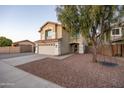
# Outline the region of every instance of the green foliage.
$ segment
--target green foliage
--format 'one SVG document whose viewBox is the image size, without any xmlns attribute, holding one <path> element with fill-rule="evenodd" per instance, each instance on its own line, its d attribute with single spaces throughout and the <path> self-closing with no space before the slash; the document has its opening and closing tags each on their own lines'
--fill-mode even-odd
<svg viewBox="0 0 124 93">
<path fill-rule="evenodd" d="M 9 46 L 11 46 L 12 42 L 13 41 L 5 37 L 0 37 L 0 47 Z"/>
<path fill-rule="evenodd" d="M 81 20 L 82 24 L 82 32 L 84 36 L 88 36 L 86 37 L 88 38 L 90 36 L 85 35 L 86 34 L 92 33 L 92 35 L 90 35 L 91 40 L 92 39 L 102 38 L 100 39 L 102 39 L 104 34 L 110 32 L 110 25 L 111 19 L 112 19 L 115 12 L 115 6 L 105 6 L 101 5 L 103 6 L 99 5 L 101 6 L 85 6 L 83 7 L 85 11 L 80 12 L 84 14 L 80 17 L 84 18 Z M 82 8 L 79 9 L 82 10 Z M 96 31 L 99 30 L 99 32 Z"/>
<path fill-rule="evenodd" d="M 68 6 L 58 6 L 56 10 L 57 12 L 58 20 L 62 22 L 61 23 L 65 26 L 66 30 L 70 32 L 71 36 L 76 37 L 77 37 L 77 33 L 79 32 L 79 20 L 78 15 L 79 17 L 77 6 L 73 5 L 72 6 L 66 5 Z"/>
<path fill-rule="evenodd" d="M 120 5 L 117 5 L 116 8 L 116 13 L 112 21 L 114 23 L 116 23 L 122 21 L 121 17 L 122 19 L 124 15 L 124 6 Z"/>
<path fill-rule="evenodd" d="M 108 34 L 108 32 L 109 34 L 111 29 L 110 24 L 114 18 L 114 16 L 116 13 L 118 9 L 118 6 L 110 5 L 72 5 L 68 6 L 70 5 L 67 5 L 63 6 L 58 6 L 56 10 L 57 10 L 57 12 L 58 20 L 65 26 L 66 30 L 70 32 L 72 36 L 76 36 L 76 33 L 79 31 L 86 39 L 91 38 L 91 40 L 96 39 L 97 41 L 97 38 L 103 38 L 102 34 L 103 35 L 106 34 L 108 39 L 110 36 Z M 96 31 L 99 30 L 99 33 Z M 91 35 L 92 33 L 92 37 Z"/>
<path fill-rule="evenodd" d="M 106 39 L 110 39 L 110 37 L 111 25 L 110 25 L 112 21 L 121 17 L 124 15 L 124 12 L 120 11 L 120 9 L 124 10 L 123 7 L 124 6 L 107 5 L 72 5 L 68 6 L 64 5 L 66 6 L 58 6 L 56 10 L 57 10 L 57 16 L 59 21 L 65 26 L 66 30 L 70 32 L 73 37 L 77 36 L 76 32 L 77 33 L 79 31 L 85 39 L 86 40 L 88 41 L 89 45 L 92 45 L 93 47 L 94 52 L 93 53 L 93 62 L 95 62 L 97 61 L 96 57 L 97 51 L 97 45 L 99 45 L 99 42 L 100 44 L 102 40 L 103 42 L 106 36 Z"/>
</svg>

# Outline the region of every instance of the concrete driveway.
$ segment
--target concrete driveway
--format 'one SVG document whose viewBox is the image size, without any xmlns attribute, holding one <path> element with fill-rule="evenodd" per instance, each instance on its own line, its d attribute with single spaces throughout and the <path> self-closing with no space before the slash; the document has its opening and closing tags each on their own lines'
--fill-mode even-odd
<svg viewBox="0 0 124 93">
<path fill-rule="evenodd" d="M 1 57 L 0 62 L 0 85 L 1 89 L 2 87 L 9 88 L 7 87 L 17 88 L 15 87 L 20 88 L 25 88 L 25 87 L 29 88 L 33 87 L 34 88 L 43 88 L 47 87 L 51 88 L 55 88 L 62 87 L 56 84 L 46 80 L 38 77 L 29 73 L 26 72 L 15 67 L 15 66 L 23 64 L 37 60 L 42 59 L 47 57 L 49 57 L 45 55 L 31 54 L 26 54 L 25 56 L 23 55 L 24 56 L 12 57 L 14 56 L 10 57 L 10 56 Z"/>
<path fill-rule="evenodd" d="M 47 57 L 49 56 L 35 54 L 33 54 L 31 55 L 22 56 L 18 57 L 14 57 L 6 59 L 1 59 L 1 61 L 12 66 L 15 66 L 23 64 L 37 60 L 42 59 Z"/>
<path fill-rule="evenodd" d="M 24 56 L 33 55 L 35 53 L 13 53 L 9 54 L 0 54 L 0 59 L 4 59 L 16 57 Z"/>
</svg>

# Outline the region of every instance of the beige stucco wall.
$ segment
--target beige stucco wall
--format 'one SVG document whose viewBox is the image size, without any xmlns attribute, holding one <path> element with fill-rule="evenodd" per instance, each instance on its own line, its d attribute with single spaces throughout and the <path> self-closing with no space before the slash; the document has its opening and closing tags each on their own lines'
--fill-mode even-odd
<svg viewBox="0 0 124 93">
<path fill-rule="evenodd" d="M 62 34 L 62 30 L 63 32 L 62 26 L 58 25 L 57 28 L 57 38 L 62 38 L 63 37 Z"/>
<path fill-rule="evenodd" d="M 41 40 L 45 40 L 45 31 L 50 29 L 55 33 L 55 25 L 53 24 L 49 24 L 45 25 L 41 32 Z M 55 34 L 54 34 L 52 38 L 52 39 L 55 38 Z"/>
<path fill-rule="evenodd" d="M 72 36 L 69 37 L 70 41 L 68 42 L 73 43 L 77 43 L 82 44 L 83 43 L 87 44 L 87 43 L 84 37 L 80 34 L 78 38 L 77 37 L 77 41 L 75 37 L 70 37 Z"/>
<path fill-rule="evenodd" d="M 62 36 L 62 27 L 59 25 L 57 25 L 50 23 L 46 25 L 45 25 L 40 33 L 40 36 L 41 40 L 45 40 L 45 31 L 51 29 L 53 31 L 54 35 L 53 34 L 52 39 L 55 39 L 56 37 L 55 37 L 57 33 L 57 37 L 58 38 L 61 38 Z M 57 29 L 57 32 L 56 31 Z"/>
<path fill-rule="evenodd" d="M 9 46 L 11 47 L 0 47 L 0 53 L 20 53 L 20 47 L 13 47 Z"/>
<path fill-rule="evenodd" d="M 68 32 L 63 29 L 62 34 L 63 39 L 62 37 L 61 48 L 61 53 L 64 54 L 70 53 L 69 38 L 69 36 Z"/>
</svg>

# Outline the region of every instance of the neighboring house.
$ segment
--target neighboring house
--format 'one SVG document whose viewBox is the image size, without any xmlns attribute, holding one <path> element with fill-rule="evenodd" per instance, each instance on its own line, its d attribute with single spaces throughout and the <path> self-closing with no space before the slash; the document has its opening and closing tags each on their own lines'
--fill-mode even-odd
<svg viewBox="0 0 124 93">
<path fill-rule="evenodd" d="M 123 56 L 124 58 L 124 22 L 117 23 L 116 21 L 116 23 L 112 23 L 111 26 L 112 29 L 111 30 L 109 36 L 110 34 L 110 40 L 107 39 L 105 35 L 105 37 L 102 43 L 102 45 L 98 44 L 100 45 L 98 48 L 98 53 L 103 54 L 101 55 L 112 56 Z"/>
<path fill-rule="evenodd" d="M 35 47 L 35 43 L 32 42 L 28 40 L 24 40 L 16 42 L 15 42 L 11 45 L 15 46 L 19 46 L 20 47 L 20 51 L 21 53 L 28 52 L 34 52 Z"/>
<path fill-rule="evenodd" d="M 70 35 L 65 29 L 62 25 L 54 22 L 46 22 L 40 29 L 39 31 L 40 35 L 40 37 L 41 39 L 37 41 L 35 41 L 36 47 L 35 45 L 36 49 L 35 49 L 36 51 L 35 52 L 39 54 L 55 55 L 61 55 L 71 53 L 73 52 L 84 53 L 84 43 L 83 39 L 78 32 L 77 34 L 79 34 L 79 38 L 76 39 L 71 37 Z"/>
<path fill-rule="evenodd" d="M 112 25 L 111 35 L 111 39 L 112 41 L 122 38 L 124 35 L 124 23 L 123 22 L 119 24 L 117 24 L 117 23 Z"/>
<path fill-rule="evenodd" d="M 124 22 L 122 22 L 118 24 L 119 23 L 117 23 L 112 26 L 111 35 L 111 39 L 113 47 L 113 55 L 116 56 L 124 56 Z"/>
</svg>

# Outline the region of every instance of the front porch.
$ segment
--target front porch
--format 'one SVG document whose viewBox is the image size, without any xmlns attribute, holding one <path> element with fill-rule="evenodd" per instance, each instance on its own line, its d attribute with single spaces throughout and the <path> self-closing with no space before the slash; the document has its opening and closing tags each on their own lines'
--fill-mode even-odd
<svg viewBox="0 0 124 93">
<path fill-rule="evenodd" d="M 71 43 L 70 46 L 70 52 L 73 53 L 79 53 L 79 43 Z"/>
<path fill-rule="evenodd" d="M 75 53 L 84 54 L 86 50 L 86 45 L 85 44 L 77 43 L 70 43 L 70 51 L 71 53 Z"/>
</svg>

